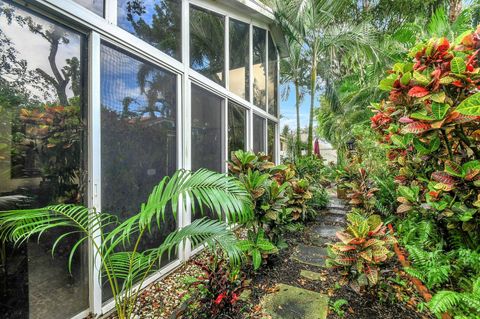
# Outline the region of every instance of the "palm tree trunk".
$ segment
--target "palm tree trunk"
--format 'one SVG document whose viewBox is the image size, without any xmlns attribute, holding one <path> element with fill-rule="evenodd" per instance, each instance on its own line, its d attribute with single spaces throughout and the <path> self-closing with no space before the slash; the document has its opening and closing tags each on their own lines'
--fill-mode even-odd
<svg viewBox="0 0 480 319">
<path fill-rule="evenodd" d="M 317 53 L 314 45 L 311 59 L 312 57 L 311 65 L 312 63 L 311 77 L 311 81 L 310 96 L 311 94 L 310 104 L 309 125 L 308 130 L 307 151 L 307 155 L 312 155 L 313 143 L 313 121 L 314 113 L 315 93 L 316 89 L 317 69 L 317 62 L 316 55 Z"/>
<path fill-rule="evenodd" d="M 462 0 L 450 0 L 449 9 L 449 18 L 450 22 L 454 22 L 455 21 L 462 10 Z"/>
<path fill-rule="evenodd" d="M 296 105 L 296 121 L 297 125 L 296 132 L 296 151 L 297 159 L 301 154 L 301 138 L 300 117 L 300 94 L 299 85 L 298 81 L 295 81 L 295 87 L 296 101 L 295 99 Z"/>
</svg>

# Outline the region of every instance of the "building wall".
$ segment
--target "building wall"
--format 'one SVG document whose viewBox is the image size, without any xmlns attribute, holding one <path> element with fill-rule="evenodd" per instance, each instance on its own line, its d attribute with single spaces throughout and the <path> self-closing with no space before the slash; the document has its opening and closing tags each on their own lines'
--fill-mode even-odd
<svg viewBox="0 0 480 319">
<path fill-rule="evenodd" d="M 27 6 L 6 0 L 0 0 L 0 145 L 0 210 L 39 207 L 59 202 L 81 204 L 117 215 L 121 221 L 134 214 L 159 180 L 179 168 L 196 169 L 203 167 L 222 172 L 226 171 L 228 154 L 239 147 L 271 154 L 276 162 L 279 158 L 278 107 L 278 53 L 268 27 L 272 18 L 264 8 L 257 12 L 249 1 L 177 0 L 147 0 L 139 10 L 128 11 L 127 0 L 31 0 Z M 83 318 L 89 313 L 101 314 L 113 308 L 111 296 L 98 279 L 98 265 L 91 245 L 81 248 L 73 260 L 72 275 L 67 270 L 68 252 L 76 240 L 64 240 L 52 260 L 50 248 L 58 233 L 50 232 L 44 235 L 40 244 L 30 243 L 18 248 L 2 242 L 0 266 L 0 312 L 7 318 Z M 172 229 L 189 224 L 193 218 L 187 209 L 175 219 L 171 218 L 143 244 L 146 249 L 162 240 Z M 162 260 L 162 269 L 147 281 L 145 285 L 178 266 L 196 251 L 187 246 L 168 260 Z"/>
</svg>

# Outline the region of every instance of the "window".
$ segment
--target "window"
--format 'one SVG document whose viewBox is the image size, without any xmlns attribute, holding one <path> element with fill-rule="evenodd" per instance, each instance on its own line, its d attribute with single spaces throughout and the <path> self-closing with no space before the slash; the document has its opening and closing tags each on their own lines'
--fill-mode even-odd
<svg viewBox="0 0 480 319">
<path fill-rule="evenodd" d="M 246 146 L 246 142 L 247 136 L 246 132 L 247 124 L 247 110 L 239 105 L 230 101 L 229 100 L 228 111 L 228 148 L 229 154 L 240 149 L 245 150 Z"/>
<path fill-rule="evenodd" d="M 192 85 L 191 102 L 191 150 L 192 154 L 191 165 L 192 171 L 204 168 L 214 171 L 221 172 L 225 171 L 224 143 L 225 134 L 223 129 L 224 99 L 196 85 Z M 197 214 L 192 216 L 192 220 L 202 217 L 199 208 L 196 209 Z M 219 218 L 207 209 L 203 214 L 214 218 Z"/>
<path fill-rule="evenodd" d="M 104 13 L 104 1 L 106 0 L 73 0 L 73 1 L 90 10 L 98 15 L 103 17 Z"/>
<path fill-rule="evenodd" d="M 239 96 L 249 101 L 249 82 L 249 75 L 250 71 L 249 67 L 250 45 L 249 33 L 250 28 L 249 24 L 232 19 L 230 19 L 229 34 L 230 39 L 229 40 L 230 62 L 229 67 L 229 90 Z"/>
<path fill-rule="evenodd" d="M 273 115 L 277 117 L 278 109 L 277 92 L 278 88 L 277 86 L 278 78 L 277 51 L 269 31 L 268 42 L 268 101 L 268 112 Z"/>
<path fill-rule="evenodd" d="M 84 36 L 55 22 L 43 18 L 8 2 L 0 1 L 0 182 L 0 210 L 42 207 L 61 202 L 83 204 L 85 199 L 86 153 L 86 109 L 83 93 L 86 87 L 84 74 L 86 69 L 84 50 L 87 44 Z M 68 318 L 88 308 L 88 268 L 86 246 L 79 249 L 73 260 L 72 275 L 67 268 L 69 253 L 77 239 L 72 236 L 64 239 L 57 248 L 54 260 L 51 254 L 52 245 L 60 234 L 60 229 L 43 233 L 40 243 L 31 241 L 18 247 L 0 241 L 0 306 L 1 318 Z"/>
<path fill-rule="evenodd" d="M 253 30 L 253 104 L 259 107 L 264 110 L 266 110 L 266 30 L 260 28 L 254 27 Z"/>
<path fill-rule="evenodd" d="M 212 93 L 195 85 L 192 85 L 191 110 L 192 139 L 191 143 L 192 153 L 192 170 L 197 170 L 201 168 L 205 168 L 219 172 L 224 172 L 224 164 L 225 160 L 223 155 L 224 133 L 222 128 L 224 104 L 224 99 L 219 97 Z"/>
<path fill-rule="evenodd" d="M 177 127 L 176 123 L 177 83 L 175 75 L 149 63 L 142 61 L 104 44 L 101 49 L 101 126 L 102 210 L 117 215 L 122 222 L 139 211 L 141 203 L 145 202 L 152 190 L 164 176 L 172 174 L 177 167 Z M 172 215 L 166 212 L 166 219 L 161 228 L 153 232 L 141 243 L 141 250 L 155 247 L 172 231 L 178 226 Z M 103 300 L 111 297 L 110 289 L 103 289 Z M 161 264 L 165 265 L 168 261 L 165 257 Z"/>
<path fill-rule="evenodd" d="M 267 146 L 268 152 L 269 157 L 270 155 L 270 160 L 275 163 L 276 159 L 276 123 L 272 121 L 268 120 L 267 127 L 268 131 L 267 132 L 268 148 Z"/>
<path fill-rule="evenodd" d="M 181 0 L 118 0 L 117 5 L 118 26 L 127 31 L 133 34 L 172 57 L 180 61 L 181 57 Z"/>
<path fill-rule="evenodd" d="M 224 76 L 225 70 L 225 21 L 224 17 L 207 10 L 191 6 L 190 9 L 190 63 L 191 68 L 217 83 L 223 85 L 225 84 Z"/>
<path fill-rule="evenodd" d="M 266 123 L 265 119 L 255 114 L 253 116 L 253 151 L 256 153 L 261 152 L 265 153 L 266 151 L 266 145 L 265 141 L 266 135 Z"/>
</svg>

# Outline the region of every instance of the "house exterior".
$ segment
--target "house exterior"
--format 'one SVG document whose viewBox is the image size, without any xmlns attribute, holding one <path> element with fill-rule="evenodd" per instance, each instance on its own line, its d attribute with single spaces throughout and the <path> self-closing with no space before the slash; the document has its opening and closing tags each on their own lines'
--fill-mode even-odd
<svg viewBox="0 0 480 319">
<path fill-rule="evenodd" d="M 181 168 L 192 170 L 204 168 L 226 173 L 226 161 L 231 151 L 239 149 L 262 151 L 271 155 L 274 161 L 279 161 L 279 96 L 278 92 L 279 60 L 285 52 L 281 33 L 274 24 L 272 10 L 253 0 L 0 0 L 0 210 L 40 207 L 59 202 L 81 204 L 117 215 L 121 221 L 134 214 L 159 180 Z M 74 257 L 71 275 L 66 267 L 72 244 L 67 239 L 59 244 L 55 258 L 50 253 L 53 241 L 60 234 L 52 232 L 43 235 L 41 243 L 29 243 L 17 248 L 0 241 L 0 318 L 16 319 L 25 318 L 84 318 L 90 313 L 100 315 L 115 307 L 107 288 L 103 289 L 92 243 L 85 244 Z M 147 281 L 146 285 L 170 272 L 196 252 L 188 245 L 170 258 L 159 262 L 159 272 Z M 170 231 L 188 224 L 197 217 L 184 210 L 177 218 L 167 220 L 162 230 L 151 235 L 145 247 L 163 240 Z"/>
</svg>

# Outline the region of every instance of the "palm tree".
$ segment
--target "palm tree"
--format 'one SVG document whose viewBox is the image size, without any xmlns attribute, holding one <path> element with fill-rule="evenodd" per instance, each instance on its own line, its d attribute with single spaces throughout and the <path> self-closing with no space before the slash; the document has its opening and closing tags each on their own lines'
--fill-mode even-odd
<svg viewBox="0 0 480 319">
<path fill-rule="evenodd" d="M 73 256 L 78 248 L 87 242 L 92 242 L 96 252 L 95 258 L 101 262 L 100 269 L 102 276 L 109 283 L 115 303 L 118 317 L 122 319 L 130 319 L 135 309 L 140 289 L 134 289 L 134 285 L 138 283 L 140 288 L 146 278 L 154 272 L 162 255 L 169 254 L 188 239 L 195 246 L 205 241 L 209 246 L 221 248 L 232 265 L 239 265 L 243 255 L 236 245 L 236 237 L 221 219 L 225 216 L 232 222 L 242 221 L 250 216 L 251 200 L 246 190 L 237 179 L 206 170 L 200 170 L 194 173 L 180 169 L 171 177 L 165 177 L 153 190 L 146 203 L 141 205 L 140 212 L 121 223 L 115 215 L 97 212 L 81 206 L 69 205 L 56 205 L 43 208 L 0 212 L 0 242 L 12 242 L 19 245 L 36 236 L 40 237 L 45 232 L 54 229 L 63 229 L 63 234 L 57 238 L 52 247 L 52 255 L 59 242 L 68 237 L 78 239 L 70 252 L 69 265 L 70 271 Z M 199 219 L 184 227 L 169 234 L 165 240 L 155 248 L 140 251 L 139 245 L 146 234 L 157 228 L 161 230 L 161 225 L 165 218 L 166 210 L 170 208 L 175 217 L 180 208 L 186 209 L 190 200 L 192 213 L 197 209 L 204 207 L 218 214 L 219 220 Z"/>
<path fill-rule="evenodd" d="M 351 0 L 276 0 L 276 17 L 288 37 L 293 41 L 297 41 L 307 52 L 311 71 L 310 76 L 310 107 L 307 148 L 307 153 L 311 156 L 313 145 L 313 124 L 315 101 L 317 96 L 316 91 L 318 87 L 318 74 L 325 81 L 327 86 L 335 82 L 331 80 L 341 72 L 342 61 L 347 58 L 360 62 L 367 55 L 375 57 L 376 53 L 373 28 L 364 23 L 360 24 L 352 24 L 339 18 L 351 5 Z"/>
<path fill-rule="evenodd" d="M 293 83 L 295 90 L 296 123 L 297 126 L 296 131 L 296 142 L 295 151 L 297 156 L 299 156 L 301 152 L 301 138 L 300 115 L 300 104 L 303 99 L 303 89 L 306 85 L 307 81 L 306 76 L 306 70 L 307 62 L 302 53 L 302 48 L 299 42 L 295 41 L 289 41 L 289 58 L 281 60 L 280 70 L 281 78 L 281 83 L 287 85 L 283 95 L 286 99 L 289 94 L 289 85 L 287 84 Z"/>
</svg>

